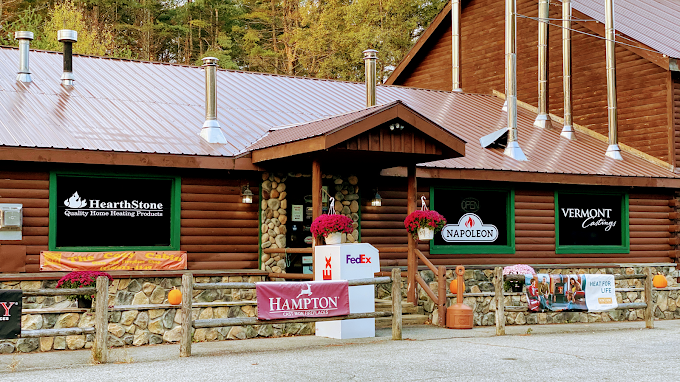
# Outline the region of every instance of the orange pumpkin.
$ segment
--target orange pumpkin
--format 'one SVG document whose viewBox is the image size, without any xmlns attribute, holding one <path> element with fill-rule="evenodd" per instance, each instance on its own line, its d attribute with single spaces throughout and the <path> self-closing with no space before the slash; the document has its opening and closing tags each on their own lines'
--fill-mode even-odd
<svg viewBox="0 0 680 382">
<path fill-rule="evenodd" d="M 450 285 L 450 289 L 451 293 L 456 294 L 457 294 L 458 282 L 457 279 L 455 279 L 451 281 Z M 463 281 L 463 292 L 465 289 L 465 285 Z"/>
<path fill-rule="evenodd" d="M 176 289 L 173 289 L 169 292 L 168 297 L 168 302 L 173 305 L 177 305 L 181 304 L 182 300 L 182 294 L 180 290 Z"/>
<path fill-rule="evenodd" d="M 653 277 L 653 286 L 656 288 L 665 288 L 667 285 L 667 279 L 662 274 L 658 274 Z"/>
</svg>

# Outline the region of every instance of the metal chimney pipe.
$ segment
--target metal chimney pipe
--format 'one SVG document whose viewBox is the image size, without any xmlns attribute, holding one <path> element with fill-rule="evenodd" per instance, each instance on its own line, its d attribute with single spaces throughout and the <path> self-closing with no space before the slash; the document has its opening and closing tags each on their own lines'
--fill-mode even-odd
<svg viewBox="0 0 680 382">
<path fill-rule="evenodd" d="M 217 119 L 216 108 L 216 67 L 219 59 L 212 57 L 206 57 L 202 59 L 204 64 L 203 66 L 205 73 L 205 94 L 206 98 L 205 115 L 206 119 L 202 127 L 200 134 L 200 136 L 209 143 L 228 143 Z"/>
<path fill-rule="evenodd" d="M 571 55 L 571 15 L 572 13 L 571 0 L 562 0 L 562 20 L 563 60 L 563 82 L 564 104 L 564 123 L 561 135 L 568 139 L 576 139 L 573 127 L 572 112 L 572 90 L 571 67 L 572 62 Z"/>
<path fill-rule="evenodd" d="M 539 30 L 538 43 L 538 115 L 534 123 L 535 126 L 548 129 L 552 127 L 552 122 L 548 112 L 549 90 L 548 85 L 548 42 L 549 44 L 548 36 L 549 0 L 539 0 L 539 22 L 538 26 Z"/>
<path fill-rule="evenodd" d="M 528 160 L 521 149 L 518 142 L 517 121 L 517 93 L 516 70 L 516 46 L 515 42 L 516 36 L 516 0 L 506 0 L 505 17 L 505 41 L 506 71 L 505 76 L 508 125 L 508 130 L 507 145 L 505 149 L 504 154 L 513 158 L 519 161 L 526 161 Z"/>
<path fill-rule="evenodd" d="M 451 3 L 452 35 L 452 91 L 457 92 L 462 92 L 461 83 L 460 59 L 461 51 L 460 27 L 461 11 L 461 7 L 460 0 L 452 0 Z"/>
<path fill-rule="evenodd" d="M 63 60 L 63 73 L 61 77 L 61 81 L 62 85 L 67 86 L 73 86 L 74 79 L 72 63 L 72 47 L 73 43 L 77 42 L 77 32 L 73 30 L 59 30 L 57 33 L 58 41 L 62 42 L 64 47 Z"/>
<path fill-rule="evenodd" d="M 605 155 L 617 160 L 623 160 L 618 143 L 618 137 L 617 126 L 618 122 L 617 107 L 616 77 L 615 36 L 613 0 L 605 0 L 605 28 L 606 50 L 607 89 L 608 111 L 608 119 L 609 145 Z"/>
<path fill-rule="evenodd" d="M 18 76 L 17 74 L 16 80 L 21 82 L 28 83 L 32 82 L 31 74 L 29 67 L 29 57 L 30 41 L 34 39 L 34 35 L 33 32 L 27 31 L 15 31 L 15 39 L 19 41 L 19 50 L 20 58 Z"/>
<path fill-rule="evenodd" d="M 363 51 L 365 64 L 365 72 L 366 94 L 366 107 L 376 106 L 376 67 L 377 55 L 378 51 L 373 49 L 368 49 Z"/>
</svg>

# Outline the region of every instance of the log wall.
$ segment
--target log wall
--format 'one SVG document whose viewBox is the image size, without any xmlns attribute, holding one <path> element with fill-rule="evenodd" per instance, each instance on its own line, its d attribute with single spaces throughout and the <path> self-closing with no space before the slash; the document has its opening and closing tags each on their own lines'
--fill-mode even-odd
<svg viewBox="0 0 680 382">
<path fill-rule="evenodd" d="M 419 249 L 436 265 L 450 266 L 460 264 L 469 265 L 508 264 L 524 263 L 529 264 L 619 263 L 628 263 L 673 262 L 677 258 L 675 233 L 678 229 L 674 221 L 677 217 L 675 195 L 670 191 L 663 191 L 629 194 L 630 230 L 630 254 L 555 254 L 555 218 L 554 189 L 519 186 L 515 190 L 515 254 L 429 254 L 429 244 L 421 242 Z M 407 246 L 406 231 L 403 224 L 406 214 L 406 186 L 398 183 L 406 179 L 400 178 L 396 180 L 386 180 L 387 189 L 381 184 L 380 194 L 384 204 L 380 207 L 370 207 L 370 201 L 364 201 L 362 207 L 362 241 L 378 246 Z M 402 252 L 381 252 L 381 266 L 406 265 L 406 253 Z M 429 201 L 429 185 L 427 180 L 419 180 L 418 196 L 425 194 Z"/>
<path fill-rule="evenodd" d="M 254 195 L 253 204 L 242 204 L 241 199 L 241 187 L 245 182 L 242 178 L 227 176 L 225 177 L 207 177 L 195 178 L 183 177 L 181 188 L 181 229 L 180 250 L 188 252 L 188 268 L 204 270 L 217 269 L 258 269 L 258 228 L 259 192 L 256 181 L 250 181 L 250 188 Z"/>
<path fill-rule="evenodd" d="M 181 177 L 181 227 L 180 250 L 188 251 L 188 268 L 204 270 L 217 269 L 258 269 L 258 225 L 259 191 L 256 180 L 250 181 L 250 188 L 254 195 L 253 204 L 242 204 L 240 195 L 241 187 L 247 181 L 240 177 L 230 175 L 226 172 L 220 173 L 212 172 L 204 177 Z M 0 171 L 0 203 L 23 203 L 23 239 L 19 241 L 0 241 L 0 254 L 4 260 L 0 264 L 0 272 L 5 273 L 30 272 L 39 272 L 40 251 L 48 250 L 49 220 L 49 172 L 42 167 L 13 165 L 8 167 L 18 171 Z"/>
<path fill-rule="evenodd" d="M 32 170 L 24 171 L 0 171 L 0 203 L 18 203 L 23 204 L 23 229 L 22 240 L 0 241 L 0 254 L 2 254 L 2 261 L 0 261 L 0 272 L 39 272 L 39 252 L 48 249 L 49 197 L 49 172 Z M 13 169 L 21 166 L 6 166 Z"/>
<path fill-rule="evenodd" d="M 619 134 L 620 141 L 665 161 L 672 161 L 670 148 L 675 142 L 669 133 L 667 71 L 618 44 L 616 49 Z M 504 91 L 504 0 L 472 0 L 463 3 L 461 29 L 461 63 L 462 87 L 465 92 L 491 94 L 493 90 Z M 604 40 L 573 31 L 572 36 L 572 50 L 573 108 L 574 122 L 607 136 L 607 108 Z M 394 84 L 450 91 L 451 87 L 451 19 L 447 16 L 408 67 Z M 517 17 L 517 71 L 518 99 L 537 107 L 537 73 L 538 51 L 537 46 L 538 24 L 535 20 Z M 563 115 L 561 28 L 549 26 L 549 96 L 550 112 L 559 116 Z M 517 0 L 517 14 L 538 17 L 538 2 L 530 0 Z M 561 19 L 561 3 L 551 3 L 550 18 Z M 573 27 L 578 31 L 593 34 L 590 30 L 574 22 Z"/>
</svg>

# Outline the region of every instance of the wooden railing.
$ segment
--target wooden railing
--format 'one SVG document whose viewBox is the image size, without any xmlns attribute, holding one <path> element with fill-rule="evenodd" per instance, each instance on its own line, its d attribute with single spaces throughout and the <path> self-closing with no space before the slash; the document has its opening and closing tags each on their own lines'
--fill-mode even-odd
<svg viewBox="0 0 680 382">
<path fill-rule="evenodd" d="M 415 272 L 414 278 L 416 281 L 423 289 L 430 298 L 437 304 L 438 310 L 438 325 L 442 327 L 446 327 L 446 269 L 443 265 L 437 268 L 423 255 L 421 251 L 414 247 L 414 252 L 417 257 L 416 262 L 417 266 L 417 259 L 422 260 L 425 264 L 434 274 L 438 282 L 438 291 L 436 295 L 429 286 L 416 271 L 418 269 L 413 269 L 409 268 L 408 272 Z"/>
<path fill-rule="evenodd" d="M 101 276 L 96 279 L 96 288 L 58 289 L 47 289 L 29 290 L 23 291 L 23 296 L 64 296 L 71 295 L 82 296 L 87 295 L 104 296 L 95 299 L 95 328 L 80 328 L 76 327 L 51 329 L 27 330 L 21 330 L 20 338 L 35 338 L 74 335 L 91 334 L 95 334 L 93 349 L 93 360 L 97 363 L 106 363 L 108 357 L 107 350 L 108 328 L 108 292 L 109 280 L 106 276 Z M 42 313 L 49 313 L 49 309 L 45 309 Z"/>
<path fill-rule="evenodd" d="M 528 307 L 511 306 L 506 308 L 504 304 L 504 293 L 503 286 L 505 280 L 525 281 L 525 275 L 511 275 L 503 276 L 503 267 L 496 267 L 494 273 L 495 275 L 494 280 L 496 307 L 495 321 L 496 323 L 496 335 L 505 335 L 505 311 L 525 311 Z M 636 279 L 644 279 L 644 303 L 624 303 L 618 304 L 616 310 L 637 309 L 645 309 L 644 316 L 646 328 L 653 329 L 654 325 L 653 315 L 654 305 L 652 297 L 652 276 L 651 269 L 648 267 L 644 269 L 644 274 L 624 275 L 618 274 L 614 275 L 615 280 Z M 615 288 L 615 291 L 624 292 L 626 288 Z"/>
<path fill-rule="evenodd" d="M 276 324 L 285 323 L 300 323 L 354 319 L 386 317 L 392 317 L 392 340 L 402 340 L 401 298 L 392 298 L 392 312 L 354 313 L 345 316 L 325 317 L 321 318 L 301 317 L 273 320 L 260 320 L 256 317 L 246 317 L 192 320 L 192 298 L 194 289 L 204 290 L 211 289 L 256 289 L 255 283 L 194 283 L 192 274 L 187 273 L 182 276 L 182 314 L 180 348 L 180 357 L 191 357 L 192 328 L 208 328 L 232 326 Z M 392 282 L 392 296 L 401 296 L 401 271 L 396 267 L 392 272 L 392 277 L 386 277 L 352 280 L 348 281 L 349 286 L 384 284 Z"/>
</svg>

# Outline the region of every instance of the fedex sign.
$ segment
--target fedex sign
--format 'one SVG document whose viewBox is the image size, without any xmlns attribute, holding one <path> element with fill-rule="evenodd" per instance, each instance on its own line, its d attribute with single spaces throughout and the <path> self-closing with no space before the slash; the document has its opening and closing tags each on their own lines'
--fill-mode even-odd
<svg viewBox="0 0 680 382">
<path fill-rule="evenodd" d="M 349 264 L 362 264 L 371 263 L 371 257 L 368 257 L 364 254 L 360 254 L 359 256 L 353 257 L 350 254 L 346 255 L 346 263 Z"/>
</svg>

